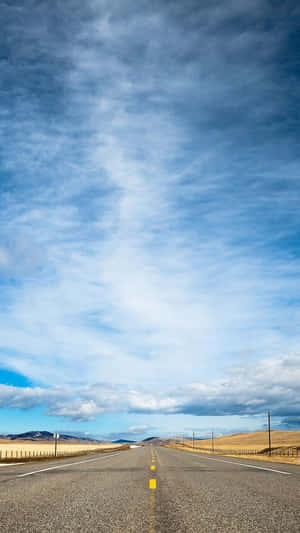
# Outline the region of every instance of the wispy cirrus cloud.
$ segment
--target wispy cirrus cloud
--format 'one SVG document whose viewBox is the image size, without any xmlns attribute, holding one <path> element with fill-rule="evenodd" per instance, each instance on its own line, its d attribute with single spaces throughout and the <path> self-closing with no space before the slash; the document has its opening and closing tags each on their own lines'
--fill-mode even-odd
<svg viewBox="0 0 300 533">
<path fill-rule="evenodd" d="M 299 303 L 296 293 L 299 285 L 298 212 L 298 161 L 293 76 L 281 71 L 279 58 L 285 54 L 296 24 L 297 6 L 272 12 L 265 1 L 202 5 L 197 2 L 141 4 L 110 2 L 71 2 L 51 8 L 51 4 L 3 6 L 8 25 L 7 56 L 3 63 L 6 95 L 3 126 L 3 179 L 1 199 L 2 241 L 0 259 L 4 295 L 0 307 L 1 364 L 26 375 L 45 388 L 33 388 L 33 401 L 47 406 L 48 412 L 85 421 L 107 409 L 141 411 L 189 412 L 200 415 L 203 400 L 205 412 L 246 412 L 246 396 L 240 408 L 234 399 L 221 403 L 223 369 L 234 364 L 242 351 L 259 364 L 276 363 L 280 354 L 297 351 L 299 344 Z M 258 401 L 246 374 L 239 368 L 241 388 L 248 391 L 249 401 Z M 103 401 L 103 388 L 92 385 L 100 381 L 108 388 L 107 400 Z M 18 406 L 13 396 L 5 396 L 8 405 Z M 119 392 L 118 383 L 135 392 Z M 23 399 L 30 406 L 30 390 Z M 156 388 L 159 400 L 149 392 Z M 188 385 L 195 380 L 202 385 Z"/>
</svg>

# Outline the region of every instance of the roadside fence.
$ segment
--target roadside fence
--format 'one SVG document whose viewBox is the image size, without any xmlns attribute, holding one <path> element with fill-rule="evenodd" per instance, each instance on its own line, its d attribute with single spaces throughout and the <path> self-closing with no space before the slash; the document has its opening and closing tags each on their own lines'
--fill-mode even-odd
<svg viewBox="0 0 300 533">
<path fill-rule="evenodd" d="M 97 448 L 93 449 L 88 449 L 84 448 L 77 450 L 57 450 L 57 453 L 55 455 L 55 450 L 38 450 L 18 449 L 20 450 L 12 449 L 0 449 L 0 461 L 8 461 L 13 459 L 20 460 L 26 460 L 34 458 L 47 458 L 54 457 L 71 456 L 82 455 L 87 453 L 99 451 Z"/>
<path fill-rule="evenodd" d="M 192 446 L 192 442 L 184 442 L 180 441 L 176 444 L 183 447 L 187 447 L 192 449 L 196 449 L 210 454 L 231 455 L 263 455 L 296 457 L 300 456 L 300 446 L 290 447 L 276 447 L 260 449 L 225 449 L 201 447 L 198 444 L 196 440 Z"/>
</svg>

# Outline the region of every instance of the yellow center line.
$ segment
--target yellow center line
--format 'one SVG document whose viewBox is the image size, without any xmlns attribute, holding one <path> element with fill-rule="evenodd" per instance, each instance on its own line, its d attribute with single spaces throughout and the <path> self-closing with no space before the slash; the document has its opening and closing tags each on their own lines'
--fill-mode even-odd
<svg viewBox="0 0 300 533">
<path fill-rule="evenodd" d="M 155 491 L 151 491 L 150 494 L 150 502 L 149 521 L 149 533 L 155 533 Z"/>
<path fill-rule="evenodd" d="M 156 479 L 154 478 L 150 478 L 149 481 L 150 497 L 149 518 L 149 533 L 155 533 L 155 494 L 157 486 L 156 483 Z M 152 451 L 152 463 L 150 466 L 150 470 L 153 471 L 153 476 L 155 469 L 156 471 L 155 461 L 155 457 Z"/>
<path fill-rule="evenodd" d="M 155 478 L 151 478 L 150 480 L 149 478 L 149 489 L 151 489 L 155 490 L 156 488 L 156 480 Z"/>
</svg>

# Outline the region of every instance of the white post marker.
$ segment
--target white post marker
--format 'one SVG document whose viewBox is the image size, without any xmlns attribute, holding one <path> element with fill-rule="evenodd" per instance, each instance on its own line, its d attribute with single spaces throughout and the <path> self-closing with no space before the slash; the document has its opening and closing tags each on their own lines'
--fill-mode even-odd
<svg viewBox="0 0 300 533">
<path fill-rule="evenodd" d="M 53 437 L 55 440 L 55 458 L 57 455 L 57 440 L 59 439 L 60 435 L 58 433 L 54 433 L 53 436 Z"/>
</svg>

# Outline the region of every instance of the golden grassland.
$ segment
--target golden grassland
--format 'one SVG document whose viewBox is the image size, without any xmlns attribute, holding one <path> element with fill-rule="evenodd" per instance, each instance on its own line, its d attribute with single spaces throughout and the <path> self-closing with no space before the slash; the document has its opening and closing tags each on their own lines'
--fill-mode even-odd
<svg viewBox="0 0 300 533">
<path fill-rule="evenodd" d="M 40 454 L 40 452 L 48 454 L 54 454 L 54 442 L 44 441 L 18 441 L 4 440 L 0 439 L 0 450 L 2 453 L 2 459 L 6 457 L 6 450 L 9 457 L 13 457 L 20 456 L 20 452 L 22 451 L 22 455 L 30 453 Z M 120 444 L 106 443 L 92 444 L 60 442 L 58 439 L 58 452 L 71 455 L 83 452 L 96 451 L 117 448 L 121 446 Z"/>
<path fill-rule="evenodd" d="M 267 453 L 260 455 L 253 455 L 246 453 L 256 450 L 261 452 L 268 448 L 268 431 L 261 431 L 259 432 L 234 434 L 226 436 L 220 437 L 214 439 L 215 455 L 222 455 L 222 453 L 235 457 L 267 461 L 300 465 L 300 448 L 298 451 L 298 456 L 276 455 L 268 456 Z M 290 450 L 300 447 L 300 431 L 289 431 L 271 430 L 271 445 L 272 449 L 277 448 L 276 453 L 286 453 Z M 180 449 L 192 450 L 201 453 L 211 453 L 212 443 L 212 439 L 198 440 L 194 440 L 194 449 L 192 440 L 184 439 L 184 446 L 181 441 L 167 446 Z"/>
<path fill-rule="evenodd" d="M 268 431 L 258 431 L 260 432 L 246 433 L 241 433 L 215 438 L 214 443 L 216 448 L 227 449 L 235 449 L 239 450 L 244 448 L 261 450 L 268 447 Z M 289 431 L 271 430 L 271 441 L 272 447 L 289 447 L 300 446 L 300 431 Z M 205 439 L 207 440 L 195 441 L 202 447 L 211 447 L 211 439 Z"/>
</svg>

